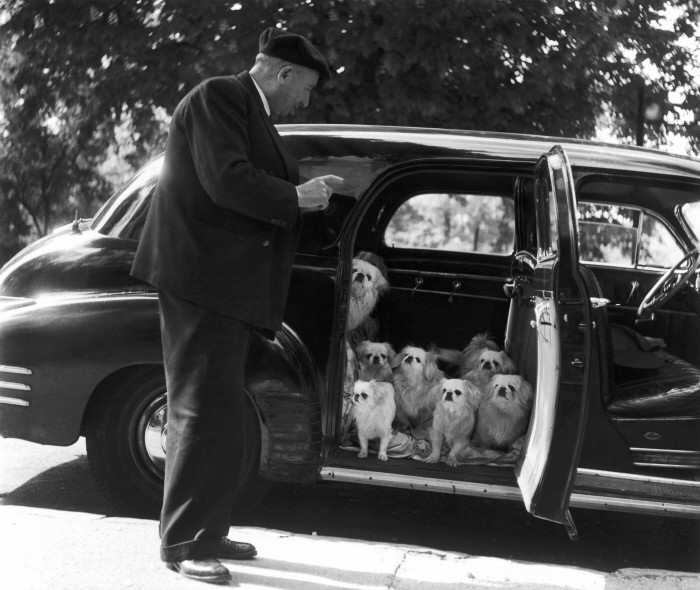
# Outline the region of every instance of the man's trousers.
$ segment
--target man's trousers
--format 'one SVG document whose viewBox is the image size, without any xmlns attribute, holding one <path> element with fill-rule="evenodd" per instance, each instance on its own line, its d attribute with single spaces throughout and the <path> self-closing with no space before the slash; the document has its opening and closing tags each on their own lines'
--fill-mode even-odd
<svg viewBox="0 0 700 590">
<path fill-rule="evenodd" d="M 159 291 L 161 330 L 167 389 L 167 433 L 164 495 L 160 521 L 161 559 L 168 562 L 213 557 L 216 541 L 227 535 L 236 487 L 241 467 L 245 436 L 244 370 L 253 328 L 244 322 L 224 316 L 164 292 Z"/>
</svg>

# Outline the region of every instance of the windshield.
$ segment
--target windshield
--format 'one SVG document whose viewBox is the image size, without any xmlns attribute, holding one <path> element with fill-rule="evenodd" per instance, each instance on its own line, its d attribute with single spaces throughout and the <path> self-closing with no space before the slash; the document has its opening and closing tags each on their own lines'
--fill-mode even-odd
<svg viewBox="0 0 700 590">
<path fill-rule="evenodd" d="M 693 233 L 697 244 L 700 240 L 700 202 L 690 202 L 692 203 L 687 203 L 682 206 L 681 211 L 683 217 Z"/>
<path fill-rule="evenodd" d="M 121 190 L 114 194 L 103 206 L 96 215 L 91 226 L 92 229 L 102 234 L 125 239 L 138 239 L 141 233 L 152 195 L 158 179 L 158 174 L 162 165 L 162 159 L 159 159 L 148 165 Z"/>
</svg>

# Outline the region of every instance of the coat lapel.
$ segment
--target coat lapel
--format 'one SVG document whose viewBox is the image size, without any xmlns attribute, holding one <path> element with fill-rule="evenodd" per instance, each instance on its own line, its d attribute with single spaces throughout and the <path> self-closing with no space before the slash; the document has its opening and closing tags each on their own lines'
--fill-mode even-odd
<svg viewBox="0 0 700 590">
<path fill-rule="evenodd" d="M 288 178 L 291 182 L 298 183 L 298 167 L 296 161 L 287 148 L 266 112 L 262 101 L 255 85 L 249 73 L 247 71 L 240 74 L 238 77 L 252 96 L 254 101 L 257 106 L 260 116 L 285 166 Z"/>
</svg>

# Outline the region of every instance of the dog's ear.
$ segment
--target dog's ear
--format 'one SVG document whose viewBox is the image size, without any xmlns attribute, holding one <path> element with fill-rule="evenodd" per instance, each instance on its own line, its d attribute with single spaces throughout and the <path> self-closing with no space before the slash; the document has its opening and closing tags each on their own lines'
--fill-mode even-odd
<svg viewBox="0 0 700 590">
<path fill-rule="evenodd" d="M 356 351 L 358 355 L 362 355 L 366 354 L 370 341 L 368 340 L 363 340 L 357 345 L 356 350 Z"/>
<path fill-rule="evenodd" d="M 437 356 L 434 352 L 428 351 L 426 354 L 423 372 L 425 378 L 428 382 L 432 382 L 438 372 L 437 360 Z"/>
<path fill-rule="evenodd" d="M 385 343 L 381 343 L 385 346 L 387 353 L 389 365 L 393 366 L 395 357 L 396 357 L 396 353 L 391 344 L 387 342 L 383 342 Z"/>
<path fill-rule="evenodd" d="M 519 391 L 520 395 L 519 397 L 522 401 L 523 405 L 529 408 L 533 402 L 534 392 L 532 386 L 524 379 L 520 376 L 520 384 Z"/>
<path fill-rule="evenodd" d="M 394 354 L 390 362 L 391 369 L 395 369 L 399 367 L 403 358 L 405 355 L 405 348 L 398 353 L 399 354 Z"/>
<path fill-rule="evenodd" d="M 503 370 L 504 374 L 516 374 L 516 367 L 514 363 L 510 357 L 503 351 L 500 356 L 501 356 L 501 363 Z"/>
</svg>

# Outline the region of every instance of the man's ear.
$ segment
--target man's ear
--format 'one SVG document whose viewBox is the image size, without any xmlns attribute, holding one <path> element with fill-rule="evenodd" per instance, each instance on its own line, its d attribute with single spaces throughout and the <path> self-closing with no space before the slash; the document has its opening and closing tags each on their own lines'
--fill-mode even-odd
<svg viewBox="0 0 700 590">
<path fill-rule="evenodd" d="M 277 77 L 278 83 L 281 85 L 286 84 L 288 80 L 289 80 L 294 69 L 291 65 L 284 65 L 279 71 Z"/>
</svg>

